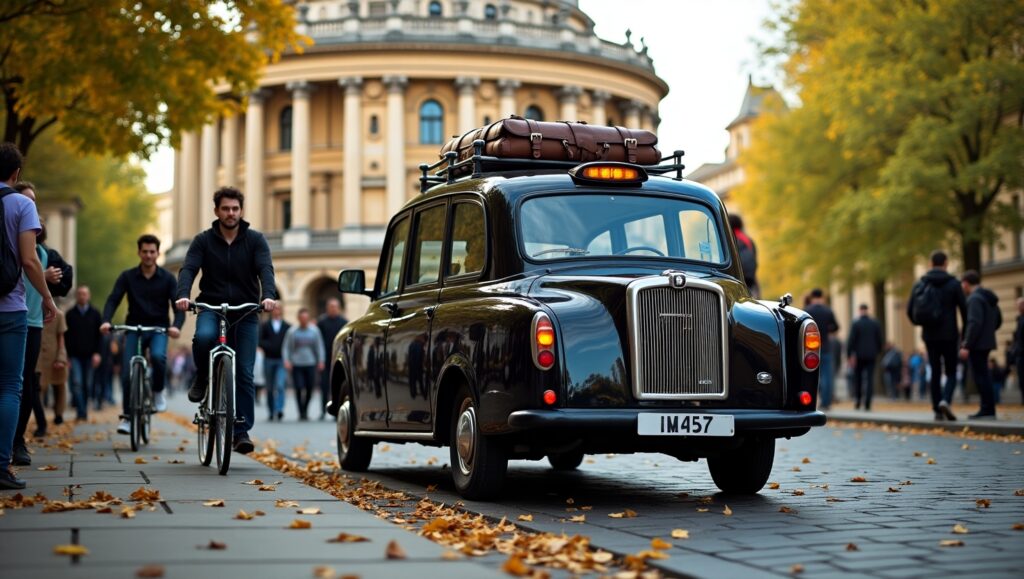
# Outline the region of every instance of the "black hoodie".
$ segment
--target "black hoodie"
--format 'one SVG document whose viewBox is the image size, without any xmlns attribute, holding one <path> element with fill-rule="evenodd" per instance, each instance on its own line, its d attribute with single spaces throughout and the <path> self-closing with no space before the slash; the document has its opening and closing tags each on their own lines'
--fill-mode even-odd
<svg viewBox="0 0 1024 579">
<path fill-rule="evenodd" d="M 909 296 L 913 296 L 918 285 L 924 283 L 930 283 L 937 286 L 941 289 L 941 306 L 943 314 L 941 321 L 934 325 L 922 326 L 922 338 L 926 341 L 938 341 L 942 340 L 955 342 L 960 340 L 960 333 L 958 329 L 956 313 L 959 309 L 962 320 L 966 320 L 967 315 L 966 300 L 959 280 L 944 270 L 936 268 L 929 271 L 917 281 Z M 907 300 L 907 315 L 913 322 L 912 313 L 913 297 Z"/>
<path fill-rule="evenodd" d="M 988 289 L 981 287 L 976 287 L 967 299 L 967 320 L 964 333 L 963 347 L 972 350 L 990 351 L 996 349 L 996 330 L 1001 326 L 1002 320 L 1001 313 L 998 307 L 998 297 Z"/>
<path fill-rule="evenodd" d="M 214 221 L 212 227 L 200 233 L 193 239 L 178 277 L 177 299 L 188 298 L 197 272 L 201 270 L 200 291 L 197 301 L 213 304 L 227 303 L 233 305 L 244 303 L 258 303 L 265 299 L 278 299 L 270 250 L 265 237 L 259 232 L 250 228 L 248 222 L 240 219 L 238 234 L 231 244 L 227 243 L 220 230 L 218 221 Z"/>
</svg>

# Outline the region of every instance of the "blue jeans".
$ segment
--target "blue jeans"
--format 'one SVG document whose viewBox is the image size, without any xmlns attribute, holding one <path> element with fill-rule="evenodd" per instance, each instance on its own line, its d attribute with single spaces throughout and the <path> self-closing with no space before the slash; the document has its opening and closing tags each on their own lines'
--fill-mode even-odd
<svg viewBox="0 0 1024 579">
<path fill-rule="evenodd" d="M 827 345 L 821 349 L 821 353 L 819 369 L 819 391 L 820 407 L 827 410 L 832 404 L 834 381 L 834 370 L 832 356 Z"/>
<path fill-rule="evenodd" d="M 167 344 L 168 340 L 166 334 L 160 334 L 153 332 L 144 332 L 141 338 L 141 352 L 144 356 L 148 347 L 149 353 L 149 363 L 152 370 L 152 392 L 163 392 L 167 368 L 166 358 Z M 121 382 L 122 386 L 122 401 L 123 411 L 127 416 L 128 412 L 130 380 L 131 359 L 138 351 L 139 334 L 133 332 L 125 333 L 125 338 L 122 347 Z"/>
<path fill-rule="evenodd" d="M 255 423 L 255 386 L 253 380 L 253 374 L 259 330 L 258 319 L 254 314 L 237 321 L 229 317 L 229 327 L 227 333 L 227 345 L 235 351 L 235 365 L 236 377 L 235 404 L 236 414 L 243 419 L 242 423 L 235 422 L 234 435 L 247 434 Z M 197 317 L 195 335 L 193 339 L 193 354 L 197 369 L 197 379 L 202 383 L 208 383 L 209 375 L 209 354 L 219 336 L 219 316 L 213 312 L 203 311 Z"/>
<path fill-rule="evenodd" d="M 69 359 L 70 363 L 70 381 L 71 391 L 78 419 L 86 419 L 88 412 L 88 405 L 92 391 L 95 375 L 95 369 L 92 364 L 92 358 L 89 356 L 82 358 L 72 357 Z"/>
<path fill-rule="evenodd" d="M 0 469 L 6 471 L 9 465 L 18 421 L 22 394 L 24 361 L 28 328 L 26 311 L 19 312 L 0 312 Z"/>
<path fill-rule="evenodd" d="M 282 413 L 286 399 L 286 380 L 287 376 L 282 359 L 265 358 L 264 363 L 264 375 L 267 383 L 268 405 L 268 410 L 272 419 L 277 413 Z"/>
</svg>

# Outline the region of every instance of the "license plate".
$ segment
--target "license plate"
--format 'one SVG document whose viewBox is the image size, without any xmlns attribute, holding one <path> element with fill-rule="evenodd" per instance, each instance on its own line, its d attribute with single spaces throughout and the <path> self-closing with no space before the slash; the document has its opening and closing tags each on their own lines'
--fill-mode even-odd
<svg viewBox="0 0 1024 579">
<path fill-rule="evenodd" d="M 692 414 L 668 413 L 643 413 L 638 415 L 638 422 L 637 427 L 639 435 L 664 436 L 706 436 L 729 437 L 735 435 L 734 424 L 734 417 L 730 415 Z"/>
</svg>

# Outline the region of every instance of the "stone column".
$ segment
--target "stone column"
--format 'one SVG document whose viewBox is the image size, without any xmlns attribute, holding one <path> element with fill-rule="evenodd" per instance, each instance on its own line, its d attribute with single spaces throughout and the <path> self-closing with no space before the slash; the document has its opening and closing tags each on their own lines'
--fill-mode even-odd
<svg viewBox="0 0 1024 579">
<path fill-rule="evenodd" d="M 200 158 L 199 137 L 194 131 L 182 133 L 181 142 L 181 182 L 180 186 L 181 196 L 180 218 L 182 240 L 193 237 L 197 232 L 196 225 L 199 221 L 198 216 L 200 180 Z"/>
<path fill-rule="evenodd" d="M 50 212 L 45 217 L 45 224 L 47 231 L 47 245 L 58 250 L 62 256 L 65 255 L 65 245 L 64 226 L 62 210 L 58 209 Z"/>
<path fill-rule="evenodd" d="M 357 236 L 362 225 L 362 173 L 362 116 L 361 105 L 363 81 L 361 77 L 348 77 L 338 81 L 340 86 L 345 88 L 343 115 L 344 130 L 343 135 L 343 153 L 344 157 L 343 176 L 343 219 L 344 227 Z M 341 241 L 344 245 L 349 239 L 343 231 Z"/>
<path fill-rule="evenodd" d="M 562 88 L 558 92 L 560 103 L 560 120 L 573 122 L 579 120 L 578 115 L 578 99 L 583 90 L 578 86 L 569 85 Z"/>
<path fill-rule="evenodd" d="M 238 117 L 235 113 L 224 118 L 221 139 L 221 163 L 224 169 L 223 185 L 234 187 L 238 186 Z"/>
<path fill-rule="evenodd" d="M 521 85 L 520 80 L 510 79 L 500 79 L 496 82 L 499 89 L 499 117 L 504 118 L 514 114 L 519 114 L 516 101 L 516 91 Z"/>
<path fill-rule="evenodd" d="M 265 212 L 264 149 L 265 145 L 264 128 L 264 100 L 266 95 L 265 91 L 258 90 L 249 94 L 245 122 L 246 129 L 245 136 L 245 184 L 246 206 L 245 213 L 246 219 L 255 229 L 262 229 L 266 226 L 263 219 Z"/>
<path fill-rule="evenodd" d="M 308 246 L 310 241 L 311 195 L 310 184 L 310 98 L 311 86 L 307 81 L 288 82 L 286 88 L 293 92 L 292 105 L 291 193 L 291 227 L 284 234 L 283 245 L 287 248 Z"/>
<path fill-rule="evenodd" d="M 405 106 L 404 91 L 409 82 L 406 76 L 384 76 L 383 81 L 387 88 L 387 121 L 386 141 L 387 145 L 386 156 L 386 199 L 387 215 L 392 215 L 398 211 L 404 203 L 407 197 L 406 182 L 406 164 L 404 110 Z"/>
<path fill-rule="evenodd" d="M 606 103 L 610 98 L 610 94 L 606 91 L 598 90 L 593 92 L 591 100 L 592 104 L 592 117 L 591 124 L 599 126 L 603 126 L 607 125 Z"/>
<path fill-rule="evenodd" d="M 204 126 L 202 130 L 200 173 L 199 187 L 197 199 L 196 231 L 202 231 L 207 223 L 212 220 L 210 208 L 212 207 L 212 196 L 217 188 L 216 172 L 217 168 L 217 152 L 218 130 L 216 122 Z"/>
<path fill-rule="evenodd" d="M 624 101 L 620 106 L 624 118 L 623 123 L 626 128 L 636 129 L 641 128 L 640 123 L 640 110 L 643 104 L 634 100 L 629 101 Z"/>
<path fill-rule="evenodd" d="M 63 233 L 65 243 L 64 247 L 66 251 L 61 252 L 66 261 L 73 265 L 78 263 L 77 256 L 77 215 L 74 209 L 62 209 Z M 81 285 L 79 281 L 74 285 Z"/>
<path fill-rule="evenodd" d="M 480 83 L 479 77 L 469 77 L 461 76 L 456 78 L 455 85 L 458 90 L 458 132 L 462 134 L 474 128 L 478 127 L 475 108 L 476 90 Z"/>
</svg>

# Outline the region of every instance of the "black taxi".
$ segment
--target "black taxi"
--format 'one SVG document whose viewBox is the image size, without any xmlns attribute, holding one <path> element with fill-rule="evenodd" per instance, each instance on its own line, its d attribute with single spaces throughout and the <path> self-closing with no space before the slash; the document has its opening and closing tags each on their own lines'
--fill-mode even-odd
<svg viewBox="0 0 1024 579">
<path fill-rule="evenodd" d="M 554 469 L 575 469 L 588 453 L 661 452 L 687 462 L 706 458 L 714 482 L 725 493 L 757 493 L 770 477 L 776 438 L 798 436 L 826 423 L 824 414 L 816 410 L 820 333 L 808 314 L 791 306 L 788 295 L 777 301 L 754 300 L 746 287 L 724 204 L 712 190 L 682 178 L 681 151 L 653 166 L 598 162 L 585 164 L 501 159 L 481 155 L 480 148 L 472 158 L 457 162 L 453 155 L 432 167 L 421 166 L 424 193 L 407 203 L 390 221 L 374 284 L 367 288 L 363 270 L 341 271 L 338 290 L 370 297 L 369 310 L 343 328 L 334 341 L 331 369 L 332 398 L 327 410 L 336 417 L 340 466 L 347 471 L 367 470 L 376 441 L 449 446 L 454 485 L 465 498 L 489 498 L 501 493 L 509 459 L 548 460 Z"/>
</svg>

